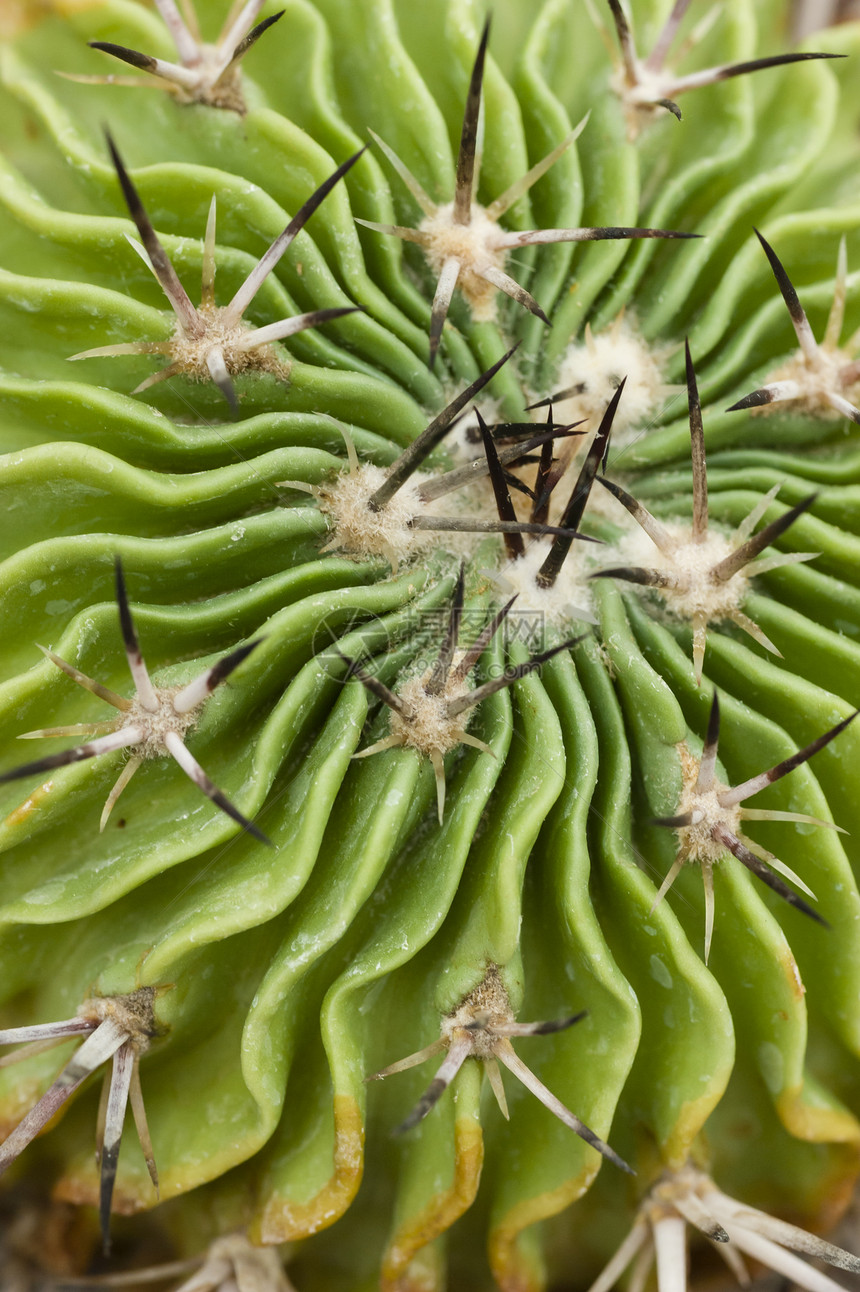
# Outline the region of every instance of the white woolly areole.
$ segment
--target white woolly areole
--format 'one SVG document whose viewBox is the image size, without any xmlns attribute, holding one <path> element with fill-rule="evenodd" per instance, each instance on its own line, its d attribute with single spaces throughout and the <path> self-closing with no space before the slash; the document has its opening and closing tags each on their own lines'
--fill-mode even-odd
<svg viewBox="0 0 860 1292">
<path fill-rule="evenodd" d="M 635 431 L 645 427 L 666 398 L 665 365 L 670 347 L 649 345 L 634 324 L 625 318 L 604 331 L 573 343 L 567 350 L 559 368 L 555 384 L 560 390 L 576 387 L 578 392 L 553 404 L 554 419 L 567 424 L 585 419 L 599 421 L 623 379 L 628 379 L 613 422 L 613 443 L 616 447 L 631 443 Z"/>
<path fill-rule="evenodd" d="M 498 1037 L 493 1034 L 493 1028 L 513 1022 L 514 1018 L 508 995 L 496 965 L 490 965 L 484 979 L 461 1003 L 454 1011 L 442 1020 L 441 1036 L 449 1044 L 457 1033 L 469 1028 L 467 1034 L 472 1043 L 472 1054 L 474 1058 L 485 1059 L 494 1058 Z M 482 1024 L 477 1029 L 469 1026 L 476 1023 Z"/>
<path fill-rule="evenodd" d="M 497 315 L 496 300 L 497 288 L 478 275 L 479 271 L 488 266 L 498 269 L 504 268 L 506 252 L 495 245 L 499 236 L 499 226 L 480 205 L 472 203 L 469 223 L 465 225 L 456 223 L 453 218 L 454 204 L 450 203 L 440 207 L 420 223 L 419 230 L 427 240 L 424 250 L 428 262 L 435 275 L 439 275 L 446 260 L 454 256 L 459 261 L 460 269 L 457 285 L 471 308 L 473 319 L 479 322 L 494 321 Z"/>
<path fill-rule="evenodd" d="M 613 72 L 610 78 L 610 87 L 624 102 L 626 106 L 653 111 L 668 111 L 659 104 L 659 100 L 667 97 L 667 75 L 661 70 L 651 71 L 645 62 L 636 59 L 636 79 L 631 83 L 626 65 L 620 64 Z"/>
<path fill-rule="evenodd" d="M 83 1002 L 77 1011 L 78 1017 L 98 1024 L 108 1020 L 115 1022 L 128 1036 L 127 1042 L 137 1054 L 145 1051 L 158 1030 L 154 1014 L 154 1003 L 157 992 L 155 988 L 143 987 L 130 994 L 104 997 L 93 997 Z"/>
<path fill-rule="evenodd" d="M 709 1177 L 689 1162 L 678 1170 L 668 1171 L 653 1184 L 641 1203 L 639 1215 L 646 1216 L 653 1225 L 670 1215 L 682 1214 L 677 1204 L 680 1200 L 682 1204 L 691 1197 L 699 1197 L 709 1209 L 717 1197 L 723 1198 Z M 742 1206 L 726 1198 L 740 1213 Z"/>
<path fill-rule="evenodd" d="M 198 80 L 200 89 L 210 88 L 223 73 L 225 60 L 224 52 L 218 43 L 202 42 L 197 47 L 197 57 L 193 67 L 188 69 L 194 73 Z"/>
<path fill-rule="evenodd" d="M 671 97 L 665 74 L 661 71 L 653 72 L 637 59 L 636 79 L 633 83 L 629 80 L 626 66 L 622 63 L 614 69 L 609 81 L 609 87 L 621 100 L 626 121 L 628 140 L 634 141 L 651 120 L 658 116 L 669 116 L 671 112 L 658 101 Z"/>
<path fill-rule="evenodd" d="M 545 589 L 537 584 L 536 577 L 552 546 L 551 539 L 539 539 L 530 542 L 523 556 L 506 564 L 499 571 L 484 571 L 506 598 L 517 594 L 517 601 L 512 611 L 512 618 L 525 614 L 541 614 L 547 622 L 557 625 L 566 625 L 575 620 L 595 621 L 591 583 L 588 576 L 600 566 L 590 552 L 585 556 L 582 549 L 587 545 L 575 542 L 553 586 Z M 603 556 L 605 550 L 595 545 L 593 550 Z"/>
<path fill-rule="evenodd" d="M 390 719 L 390 733 L 403 745 L 428 756 L 435 752 L 443 756 L 461 744 L 471 715 L 469 710 L 451 717 L 446 712 L 447 702 L 467 693 L 469 688 L 462 683 L 455 685 L 450 681 L 439 695 L 428 694 L 425 688 L 433 673 L 431 668 L 419 677 L 410 678 L 397 693 L 405 708 L 405 714 L 392 711 Z"/>
<path fill-rule="evenodd" d="M 726 1195 L 697 1167 L 689 1163 L 677 1170 L 667 1170 L 649 1189 L 640 1205 L 634 1226 L 597 1282 L 604 1287 L 614 1284 L 621 1269 L 635 1259 L 633 1270 L 643 1287 L 656 1254 L 658 1288 L 663 1292 L 684 1292 L 686 1281 L 683 1226 L 688 1223 L 732 1256 L 729 1262 L 742 1286 L 750 1282 L 740 1255 L 741 1251 L 808 1292 L 838 1292 L 840 1285 L 817 1268 L 799 1260 L 793 1252 L 816 1257 L 838 1268 L 857 1272 L 858 1259 L 810 1233 L 772 1217 Z"/>
<path fill-rule="evenodd" d="M 643 530 L 638 529 L 625 536 L 618 544 L 624 563 L 662 572 L 671 582 L 668 587 L 654 589 L 674 614 L 685 620 L 701 614 L 710 622 L 726 618 L 739 611 L 749 590 L 749 577 L 742 568 L 725 581 L 710 578 L 710 571 L 735 550 L 729 538 L 710 528 L 703 542 L 693 542 L 691 528 L 680 523 L 663 522 L 664 526 L 677 545 L 668 554 L 659 550 Z"/>
<path fill-rule="evenodd" d="M 356 470 L 342 473 L 320 487 L 320 509 L 327 519 L 333 533 L 327 547 L 361 560 L 373 557 L 384 557 L 394 567 L 413 556 L 438 536 L 431 532 L 411 529 L 408 523 L 416 514 L 430 510 L 418 499 L 418 487 L 428 476 L 417 471 L 378 512 L 369 507 L 369 500 L 385 481 L 388 473 L 384 468 L 371 464 L 362 464 Z"/>
<path fill-rule="evenodd" d="M 808 356 L 800 349 L 785 363 L 769 373 L 762 384 L 767 385 L 785 381 L 797 383 L 801 390 L 788 401 L 778 401 L 753 407 L 746 411 L 756 415 L 787 411 L 786 404 L 794 410 L 799 408 L 819 418 L 832 421 L 844 420 L 845 413 L 832 406 L 827 397 L 829 393 L 841 395 L 855 403 L 860 394 L 860 375 L 857 371 L 857 360 L 845 349 L 820 343 L 816 348 L 814 356 Z"/>
<path fill-rule="evenodd" d="M 154 712 L 144 707 L 137 695 L 131 698 L 129 709 L 123 711 L 122 718 L 116 729 L 136 728 L 144 733 L 141 741 L 132 747 L 135 757 L 144 758 L 162 757 L 168 754 L 164 744 L 167 732 L 175 732 L 181 739 L 197 722 L 200 704 L 188 712 L 178 713 L 174 707 L 173 698 L 185 687 L 173 686 L 154 689 L 159 708 Z"/>
<path fill-rule="evenodd" d="M 207 356 L 214 350 L 220 350 L 228 373 L 232 377 L 247 371 L 260 371 L 270 373 L 282 380 L 288 380 L 291 365 L 283 359 L 272 345 L 265 344 L 251 348 L 243 348 L 243 341 L 255 327 L 241 321 L 229 326 L 223 325 L 223 316 L 229 308 L 203 304 L 196 310 L 205 326 L 205 331 L 198 337 L 188 335 L 178 321 L 171 341 L 170 358 L 179 365 L 181 372 L 193 380 L 210 382 L 213 378 L 207 365 Z"/>
<path fill-rule="evenodd" d="M 204 42 L 197 46 L 197 58 L 192 65 L 183 62 L 186 71 L 193 73 L 196 78 L 194 85 L 182 85 L 171 81 L 171 88 L 181 103 L 199 103 L 244 114 L 246 107 L 241 87 L 241 77 L 238 64 L 225 67 L 227 57 L 220 45 Z"/>
<path fill-rule="evenodd" d="M 689 812 L 693 814 L 693 824 L 677 829 L 679 847 L 687 861 L 716 863 L 726 856 L 726 846 L 713 836 L 717 827 L 737 837 L 741 830 L 741 804 L 724 807 L 719 798 L 729 787 L 715 778 L 710 790 L 703 793 L 696 790 L 700 762 L 684 743 L 678 747 L 681 765 L 682 786 L 678 809 L 678 815 Z"/>
</svg>

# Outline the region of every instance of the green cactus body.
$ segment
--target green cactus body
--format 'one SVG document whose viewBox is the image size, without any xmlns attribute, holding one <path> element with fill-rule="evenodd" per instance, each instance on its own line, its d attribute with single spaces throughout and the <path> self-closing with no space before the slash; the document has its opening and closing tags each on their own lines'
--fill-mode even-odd
<svg viewBox="0 0 860 1292">
<path fill-rule="evenodd" d="M 851 57 L 772 67 L 683 94 L 681 115 L 618 98 L 624 81 L 580 0 L 495 0 L 483 85 L 479 201 L 486 210 L 591 114 L 578 137 L 494 225 L 498 231 L 638 227 L 706 236 L 521 245 L 497 261 L 549 318 L 551 327 L 482 280 L 489 308 L 455 289 L 434 365 L 427 365 L 431 304 L 446 258 L 357 222 L 416 230 L 423 216 L 385 149 L 399 157 L 435 204 L 451 203 L 462 116 L 486 10 L 483 0 L 293 0 L 229 75 L 225 101 L 151 87 L 85 83 L 123 71 L 88 40 L 177 59 L 158 14 L 137 0 L 56 0 L 24 9 L 0 62 L 0 330 L 1 718 L 4 770 L 75 742 L 17 743 L 19 734 L 75 724 L 135 723 L 74 682 L 36 643 L 124 699 L 132 695 L 113 587 L 119 557 L 144 658 L 168 700 L 234 649 L 258 643 L 180 728 L 193 757 L 270 848 L 222 811 L 155 741 L 0 784 L 0 993 L 8 1029 L 75 1019 L 88 1054 L 108 1035 L 103 997 L 146 1001 L 146 1023 L 118 1022 L 118 1061 L 139 1071 L 160 1192 L 127 1129 L 112 1199 L 120 1264 L 150 1264 L 135 1227 L 158 1224 L 184 1258 L 241 1233 L 257 1246 L 287 1243 L 289 1277 L 301 1291 L 585 1288 L 610 1258 L 655 1180 L 670 1201 L 648 1214 L 664 1283 L 670 1228 L 710 1198 L 730 1238 L 734 1214 L 709 1189 L 817 1231 L 839 1219 L 860 1166 L 859 723 L 748 805 L 837 823 L 745 818 L 744 837 L 791 869 L 814 896 L 792 906 L 720 843 L 706 869 L 694 854 L 656 906 L 686 827 L 666 828 L 699 769 L 716 687 L 720 718 L 716 782 L 725 794 L 829 733 L 860 705 L 860 446 L 841 404 L 856 402 L 851 334 L 860 321 L 857 24 L 818 34 L 813 48 Z M 551 417 L 591 434 L 626 375 L 605 473 L 672 535 L 696 526 L 683 344 L 688 336 L 703 407 L 712 566 L 750 536 L 729 537 L 764 500 L 755 533 L 797 507 L 797 515 L 718 604 L 595 573 L 663 566 L 659 550 L 606 488 L 595 482 L 578 540 L 552 590 L 534 584 L 554 538 L 421 530 L 414 518 L 497 519 L 487 475 L 445 495 L 433 482 L 483 452 L 471 415 L 446 436 L 400 495 L 396 537 L 372 529 L 395 515 L 366 501 L 422 429 L 517 341 L 520 347 L 475 402 L 490 426 L 546 421 L 527 407 L 557 394 Z M 214 301 L 223 308 L 304 201 L 374 133 L 380 137 L 334 186 L 249 303 L 239 331 L 318 311 L 345 312 L 262 347 L 248 371 L 235 364 L 236 417 L 204 364 L 131 394 L 176 353 L 68 358 L 98 347 L 170 342 L 176 325 L 160 287 L 126 239 L 133 231 L 101 128 L 107 125 L 178 277 L 196 303 L 211 199 L 217 197 Z M 11 1205 L 99 1204 L 93 1082 L 9 1172 Z M 789 45 L 787 3 L 729 0 L 680 71 L 774 55 Z M 831 366 L 814 391 L 725 411 L 773 382 L 806 381 L 785 304 L 754 224 L 785 267 Z M 0 1071 L 0 1133 L 10 1137 L 75 1052 L 70 1038 Z M 519 599 L 454 689 L 431 684 L 463 563 L 464 608 L 450 669 L 515 591 Z M 599 1152 L 507 1072 L 508 1122 L 491 1099 L 511 1052 L 602 1144 Z M 519 665 L 515 680 L 460 714 L 456 739 L 427 733 L 425 713 Z M 589 439 L 554 441 L 569 462 L 548 514 L 558 528 Z M 631 20 L 639 51 L 650 51 L 670 4 L 633 0 Z M 440 1064 L 461 1066 L 429 1115 L 396 1136 Z M 844 328 L 825 331 L 842 237 L 848 264 Z M 255 1268 L 265 1290 L 283 1286 L 280 1264 L 235 1242 L 237 1269 Z M 98 830 L 105 797 L 137 748 L 141 765 Z M 713 875 L 715 918 L 710 956 L 704 957 L 704 870 Z M 213 42 L 227 4 L 197 0 L 204 38 Z M 577 1026 L 518 1037 L 513 1020 L 573 1020 Z M 433 1057 L 368 1085 L 366 1079 L 436 1044 Z M 347 489 L 360 492 L 358 528 L 341 517 Z M 93 1234 L 62 1261 L 85 1271 Z M 707 5 L 691 4 L 677 47 Z M 537 669 L 525 662 L 572 639 Z"/>
</svg>

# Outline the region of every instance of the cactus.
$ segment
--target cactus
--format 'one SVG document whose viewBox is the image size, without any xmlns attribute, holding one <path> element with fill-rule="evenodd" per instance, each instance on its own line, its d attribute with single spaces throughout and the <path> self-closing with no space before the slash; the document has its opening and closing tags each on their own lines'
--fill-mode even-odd
<svg viewBox="0 0 860 1292">
<path fill-rule="evenodd" d="M 226 0 L 51 0 L 10 9 L 2 58 L 2 564 L 0 997 L 0 1167 L 6 1174 L 4 1259 L 17 1278 L 124 1273 L 240 1292 L 611 1288 L 632 1260 L 640 1288 L 654 1260 L 661 1292 L 684 1289 L 688 1226 L 712 1242 L 742 1279 L 745 1255 L 821 1292 L 837 1285 L 794 1252 L 857 1272 L 860 1260 L 818 1237 L 840 1218 L 860 1170 L 858 802 L 857 345 L 858 179 L 858 25 L 839 26 L 791 53 L 787 2 L 495 0 L 488 27 L 484 0 L 254 0 L 229 12 Z M 18 736 L 53 742 L 28 763 Z"/>
</svg>

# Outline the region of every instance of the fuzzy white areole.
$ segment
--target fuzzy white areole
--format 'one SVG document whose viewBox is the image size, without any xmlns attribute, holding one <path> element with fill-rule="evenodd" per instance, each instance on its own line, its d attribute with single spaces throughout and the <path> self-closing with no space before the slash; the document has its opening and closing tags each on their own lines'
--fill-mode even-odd
<svg viewBox="0 0 860 1292">
<path fill-rule="evenodd" d="M 560 652 L 577 644 L 580 638 L 567 639 L 520 664 L 507 667 L 502 674 L 475 686 L 469 680 L 481 656 L 507 618 L 516 598 L 511 598 L 484 626 L 470 647 L 459 651 L 457 645 L 464 606 L 465 584 L 465 562 L 460 568 L 453 594 L 447 630 L 436 661 L 419 676 L 408 677 L 395 692 L 353 659 L 343 656 L 348 668 L 345 680 L 355 677 L 390 710 L 390 734 L 352 756 L 360 759 L 394 748 L 407 748 L 431 762 L 436 782 L 438 821 L 443 823 L 446 792 L 444 757 L 463 744 L 493 756 L 494 752 L 488 744 L 468 732 L 467 728 L 474 711 L 482 701 L 526 676 Z"/>
<path fill-rule="evenodd" d="M 60 1109 L 92 1073 L 110 1061 L 112 1066 L 105 1074 L 96 1132 L 100 1222 L 105 1254 L 110 1251 L 110 1217 L 126 1108 L 130 1101 L 139 1140 L 153 1186 L 158 1193 L 158 1175 L 142 1095 L 139 1070 L 140 1059 L 159 1032 L 153 1008 L 159 989 L 144 986 L 127 995 L 90 997 L 81 1004 L 74 1019 L 0 1030 L 0 1045 L 21 1044 L 22 1048 L 0 1059 L 0 1067 L 24 1060 L 77 1036 L 85 1039 L 46 1092 L 0 1145 L 0 1175 L 5 1171 L 54 1118 Z"/>
<path fill-rule="evenodd" d="M 96 737 L 64 751 L 18 767 L 0 775 L 0 784 L 36 776 L 63 766 L 123 750 L 131 752 L 105 803 L 98 828 L 103 832 L 116 801 L 144 761 L 169 756 L 218 808 L 258 840 L 271 846 L 269 840 L 255 824 L 246 818 L 211 780 L 185 745 L 184 737 L 192 730 L 208 697 L 250 654 L 262 640 L 258 638 L 235 649 L 186 685 L 158 687 L 152 683 L 142 655 L 127 598 L 122 563 L 117 556 L 115 563 L 116 595 L 125 650 L 136 693 L 131 698 L 119 696 L 46 648 L 41 648 L 46 657 L 75 682 L 118 710 L 118 717 L 100 722 L 38 729 L 21 735 L 25 739 L 81 736 Z"/>
<path fill-rule="evenodd" d="M 510 1119 L 499 1063 L 503 1065 L 556 1117 L 605 1158 L 627 1174 L 635 1174 L 630 1166 L 558 1099 L 516 1054 L 511 1038 L 547 1035 L 565 1030 L 586 1018 L 587 1010 L 559 1020 L 529 1023 L 517 1023 L 498 965 L 489 964 L 482 980 L 451 1013 L 442 1018 L 439 1039 L 430 1045 L 368 1077 L 367 1081 L 380 1080 L 418 1065 L 440 1053 L 447 1052 L 445 1059 L 416 1107 L 395 1132 L 403 1133 L 413 1128 L 431 1112 L 467 1059 L 472 1058 L 481 1062 L 503 1117 Z"/>
<path fill-rule="evenodd" d="M 152 79 L 126 76 L 65 74 L 68 79 L 87 84 L 115 84 L 134 87 L 157 87 L 169 93 L 181 104 L 199 104 L 236 112 L 241 117 L 247 110 L 241 82 L 240 62 L 261 36 L 284 15 L 284 9 L 254 25 L 266 0 L 234 0 L 216 42 L 203 41 L 192 0 L 183 0 L 184 18 L 174 0 L 153 0 L 177 51 L 179 62 L 161 59 L 111 42 L 89 41 L 90 46 L 148 74 Z"/>
<path fill-rule="evenodd" d="M 650 53 L 643 59 L 637 52 L 631 28 L 621 0 L 607 0 L 616 34 L 617 48 L 600 17 L 593 0 L 585 0 L 586 7 L 609 53 L 613 68 L 609 81 L 610 88 L 620 99 L 624 109 L 629 140 L 634 141 L 645 126 L 657 117 L 671 114 L 680 122 L 683 114 L 675 100 L 684 93 L 743 75 L 802 61 L 843 57 L 835 54 L 813 52 L 788 53 L 710 67 L 685 75 L 678 75 L 667 66 L 670 51 L 692 0 L 676 0 L 658 35 Z M 722 5 L 712 4 L 676 52 L 675 57 L 679 61 L 704 38 L 721 16 Z"/>
<path fill-rule="evenodd" d="M 681 790 L 676 815 L 657 819 L 655 823 L 676 830 L 678 842 L 677 857 L 663 880 L 652 905 L 652 912 L 670 889 L 685 864 L 697 864 L 701 868 L 705 901 L 704 961 L 707 965 L 713 935 L 715 906 L 712 869 L 730 853 L 790 905 L 826 928 L 828 922 L 782 881 L 782 875 L 815 901 L 815 894 L 797 874 L 781 860 L 743 833 L 743 821 L 780 821 L 840 830 L 835 824 L 810 815 L 767 808 L 744 808 L 745 801 L 803 764 L 841 734 L 858 714 L 854 713 L 801 750 L 771 768 L 733 787 L 723 782 L 715 775 L 720 726 L 720 703 L 715 690 L 710 712 L 707 732 L 701 756 L 697 759 L 684 742 L 678 748 L 681 773 Z"/>
<path fill-rule="evenodd" d="M 741 1286 L 748 1286 L 751 1281 L 743 1257 L 748 1256 L 807 1292 L 842 1292 L 842 1286 L 813 1266 L 793 1255 L 796 1251 L 857 1275 L 860 1271 L 860 1259 L 810 1233 L 749 1206 L 724 1194 L 704 1171 L 690 1162 L 676 1171 L 666 1171 L 653 1184 L 639 1206 L 632 1228 L 588 1292 L 610 1292 L 633 1262 L 630 1292 L 642 1292 L 656 1262 L 658 1292 L 687 1292 L 686 1230 L 688 1225 L 711 1241 Z"/>
<path fill-rule="evenodd" d="M 90 1279 L 84 1278 L 74 1279 L 75 1288 L 98 1287 L 119 1288 L 151 1283 L 159 1284 L 182 1279 L 173 1292 L 296 1292 L 285 1270 L 283 1252 L 277 1247 L 254 1246 L 242 1232 L 233 1232 L 214 1239 L 205 1251 L 195 1257 L 167 1262 L 134 1270 L 103 1274 Z"/>
<path fill-rule="evenodd" d="M 666 364 L 677 347 L 671 344 L 653 345 L 646 341 L 633 318 L 622 311 L 609 327 L 595 334 L 586 322 L 582 339 L 572 343 L 563 356 L 556 377 L 557 392 L 531 407 L 538 408 L 551 402 L 559 421 L 571 423 L 601 415 L 622 379 L 626 379 L 625 395 L 613 425 L 613 443 L 616 450 L 632 443 L 647 429 L 653 419 L 669 398 L 685 388 L 666 381 Z"/>
<path fill-rule="evenodd" d="M 622 378 L 605 409 L 598 429 L 589 446 L 567 501 L 557 517 L 559 530 L 551 540 L 540 537 L 527 546 L 521 535 L 506 536 L 508 561 L 500 571 L 485 571 L 489 578 L 504 592 L 514 591 L 519 596 L 518 611 L 538 614 L 557 626 L 577 621 L 595 623 L 588 580 L 594 575 L 597 558 L 590 555 L 597 540 L 581 532 L 580 528 L 598 469 L 605 462 L 615 417 L 625 390 L 625 382 Z M 532 519 L 543 521 L 553 503 L 553 497 L 566 472 L 567 460 L 563 455 L 557 460 L 553 458 L 553 442 L 549 439 L 543 446 L 533 490 Z M 512 499 L 491 438 L 484 427 L 485 450 L 500 517 L 514 514 Z"/>
<path fill-rule="evenodd" d="M 696 379 L 688 342 L 686 342 L 686 366 L 693 477 L 693 517 L 691 526 L 659 520 L 618 484 L 599 476 L 600 482 L 630 513 L 652 545 L 650 562 L 641 547 L 641 536 L 629 535 L 620 541 L 620 550 L 644 562 L 597 571 L 592 577 L 612 577 L 651 589 L 677 618 L 691 623 L 693 632 L 693 660 L 697 686 L 701 682 L 708 627 L 715 622 L 730 620 L 767 650 L 779 657 L 779 649 L 742 609 L 752 576 L 788 565 L 809 561 L 818 554 L 806 552 L 780 553 L 765 557 L 760 554 L 816 501 L 813 493 L 757 532 L 753 532 L 778 493 L 779 485 L 773 486 L 729 537 L 709 528 L 707 476 L 704 431 Z"/>
<path fill-rule="evenodd" d="M 838 254 L 833 299 L 822 341 L 817 343 L 796 291 L 776 253 L 759 231 L 754 230 L 766 254 L 789 313 L 799 346 L 795 355 L 769 374 L 764 385 L 739 400 L 729 408 L 728 412 L 748 410 L 754 414 L 766 414 L 785 404 L 815 417 L 832 420 L 845 417 L 860 424 L 860 412 L 855 402 L 860 395 L 860 329 L 840 346 L 848 287 L 846 239 L 841 237 Z"/>
<path fill-rule="evenodd" d="M 454 292 L 459 288 L 476 322 L 494 321 L 497 316 L 497 293 L 502 292 L 550 327 L 550 322 L 539 303 L 505 271 L 508 254 L 524 246 L 604 240 L 654 238 L 685 239 L 696 236 L 683 232 L 615 226 L 508 231 L 498 221 L 555 163 L 575 141 L 587 125 L 588 116 L 524 176 L 485 207 L 476 201 L 481 169 L 480 118 L 484 70 L 490 27 L 489 18 L 485 23 L 471 75 L 465 106 L 456 170 L 454 200 L 440 204 L 434 201 L 404 163 L 378 135 L 370 133 L 413 196 L 424 216 L 416 228 L 359 220 L 367 228 L 420 246 L 437 283 L 432 305 L 429 338 L 430 364 L 433 368 Z"/>
<path fill-rule="evenodd" d="M 288 479 L 276 484 L 313 495 L 328 523 L 331 535 L 321 551 L 336 551 L 355 560 L 386 559 L 394 572 L 444 534 L 448 551 L 463 551 L 467 536 L 494 534 L 551 534 L 561 538 L 569 537 L 568 528 L 506 517 L 494 521 L 472 513 L 468 487 L 490 472 L 489 464 L 476 459 L 450 471 L 433 474 L 418 470 L 454 425 L 467 405 L 492 379 L 517 350 L 516 344 L 447 405 L 387 468 L 360 463 L 349 429 L 339 423 L 347 448 L 347 467 L 319 485 Z M 507 449 L 504 460 L 512 462 L 565 430 L 553 427 Z M 442 514 L 437 501 L 456 490 L 462 490 L 455 514 Z"/>
<path fill-rule="evenodd" d="M 357 306 L 317 310 L 256 328 L 244 321 L 244 315 L 262 285 L 306 223 L 338 181 L 364 153 L 363 148 L 339 166 L 309 198 L 274 241 L 227 305 L 219 308 L 214 300 L 216 227 L 216 200 L 213 196 L 208 215 L 203 251 L 201 305 L 194 307 L 156 233 L 138 193 L 109 133 L 107 142 L 124 197 L 144 245 L 129 237 L 129 242 L 151 270 L 165 294 L 176 318 L 171 339 L 100 346 L 70 356 L 70 361 L 139 354 L 160 354 L 170 359 L 169 364 L 140 383 L 131 393 L 136 394 L 177 375 L 197 381 L 213 380 L 236 415 L 239 401 L 231 378 L 250 371 L 267 372 L 286 382 L 291 366 L 270 343 L 362 310 Z"/>
</svg>

